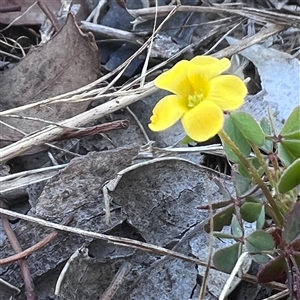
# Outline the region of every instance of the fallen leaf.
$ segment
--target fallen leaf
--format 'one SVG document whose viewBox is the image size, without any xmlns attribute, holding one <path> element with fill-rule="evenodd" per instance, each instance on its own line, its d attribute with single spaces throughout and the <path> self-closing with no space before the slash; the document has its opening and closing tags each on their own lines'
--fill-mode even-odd
<svg viewBox="0 0 300 300">
<path fill-rule="evenodd" d="M 90 39 L 90 35 L 83 34 L 77 25 L 73 15 L 69 15 L 68 19 L 64 27 L 46 44 L 33 50 L 13 68 L 0 75 L 0 88 L 1 92 L 0 109 L 2 111 L 31 103 L 71 91 L 81 87 L 97 79 L 100 72 L 100 62 L 98 49 L 95 42 Z M 86 110 L 90 102 L 78 102 L 76 103 L 61 103 L 30 108 L 17 114 L 24 116 L 37 118 L 55 122 L 69 118 L 78 114 Z M 6 117 L 1 120 L 27 133 L 35 131 L 45 126 L 45 123 L 29 120 L 9 118 Z M 15 134 L 14 130 L 0 124 L 0 132 L 3 134 Z"/>
</svg>

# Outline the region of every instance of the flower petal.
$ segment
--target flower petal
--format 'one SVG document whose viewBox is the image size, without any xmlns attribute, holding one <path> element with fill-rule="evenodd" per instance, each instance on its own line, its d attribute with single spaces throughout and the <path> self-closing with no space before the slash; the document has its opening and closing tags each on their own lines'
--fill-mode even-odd
<svg viewBox="0 0 300 300">
<path fill-rule="evenodd" d="M 238 108 L 242 105 L 247 94 L 247 88 L 245 84 L 239 77 L 232 75 L 223 75 L 217 77 L 213 79 L 209 82 L 210 87 L 210 91 L 206 99 L 213 102 L 217 105 L 223 110 L 233 110 Z"/>
<path fill-rule="evenodd" d="M 187 99 L 189 94 L 193 94 L 193 90 L 192 87 L 189 82 L 187 76 L 187 69 L 190 62 L 186 60 L 181 60 L 183 61 L 180 61 L 176 64 L 169 70 L 165 72 L 158 76 L 155 80 L 155 85 L 159 88 L 169 91 L 177 95 Z"/>
<path fill-rule="evenodd" d="M 183 105 L 184 99 L 176 95 L 168 95 L 160 100 L 156 105 L 153 110 L 153 114 L 151 118 L 150 117 L 151 123 L 147 126 L 153 131 L 161 131 L 166 129 L 170 127 L 176 123 L 188 109 Z"/>
<path fill-rule="evenodd" d="M 197 65 L 198 71 L 200 73 L 205 74 L 205 76 L 209 79 L 211 79 L 219 75 L 225 71 L 230 68 L 231 64 L 230 60 L 226 58 L 219 59 L 209 56 L 196 56 L 190 61 L 192 65 Z"/>
<path fill-rule="evenodd" d="M 188 136 L 195 140 L 200 142 L 205 141 L 217 134 L 221 129 L 223 125 L 224 118 L 222 110 L 215 104 L 210 101 L 203 101 L 192 109 L 187 112 L 183 116 L 181 120 L 184 128 Z"/>
</svg>

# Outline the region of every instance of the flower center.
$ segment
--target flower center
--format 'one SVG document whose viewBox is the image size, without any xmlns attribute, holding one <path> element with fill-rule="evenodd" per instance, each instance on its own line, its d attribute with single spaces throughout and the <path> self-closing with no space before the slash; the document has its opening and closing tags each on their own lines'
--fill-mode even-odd
<svg viewBox="0 0 300 300">
<path fill-rule="evenodd" d="M 189 95 L 188 98 L 188 104 L 187 104 L 189 108 L 192 108 L 196 106 L 201 102 L 203 101 L 204 95 L 204 94 L 196 94 L 192 95 Z"/>
</svg>

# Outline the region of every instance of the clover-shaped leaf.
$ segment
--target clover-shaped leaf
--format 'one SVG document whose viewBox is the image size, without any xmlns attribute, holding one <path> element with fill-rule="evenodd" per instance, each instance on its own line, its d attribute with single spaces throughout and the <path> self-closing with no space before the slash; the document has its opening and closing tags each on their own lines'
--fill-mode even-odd
<svg viewBox="0 0 300 300">
<path fill-rule="evenodd" d="M 257 230 L 246 237 L 245 241 L 245 245 L 248 251 L 251 252 L 271 251 L 274 250 L 275 246 L 275 242 L 271 234 L 268 233 L 262 230 Z M 253 257 L 254 260 L 259 263 L 265 263 L 269 261 L 269 257 L 267 255 L 263 254 L 254 254 Z"/>
<path fill-rule="evenodd" d="M 286 218 L 284 226 L 283 235 L 284 240 L 288 243 L 291 243 L 300 238 L 300 202 L 298 202 L 294 204 L 294 206 Z"/>
<path fill-rule="evenodd" d="M 236 111 L 231 113 L 231 116 L 236 127 L 238 128 L 245 138 L 253 143 L 258 146 L 262 146 L 265 142 L 265 135 L 261 127 L 251 114 L 241 111 Z"/>
<path fill-rule="evenodd" d="M 262 229 L 265 223 L 266 216 L 265 213 L 265 206 L 262 206 L 260 214 L 258 217 L 256 225 L 257 230 L 258 229 Z"/>
<path fill-rule="evenodd" d="M 271 136 L 272 134 L 271 125 L 269 120 L 265 117 L 260 121 L 260 125 L 265 135 Z M 261 146 L 261 150 L 262 149 L 267 153 L 271 153 L 273 150 L 273 141 L 270 139 L 265 139 L 265 143 Z"/>
<path fill-rule="evenodd" d="M 283 173 L 278 183 L 278 188 L 280 193 L 285 193 L 291 190 L 300 184 L 300 158 L 299 158 L 293 162 Z"/>
<path fill-rule="evenodd" d="M 278 155 L 281 160 L 285 166 L 288 166 L 300 157 L 300 106 L 297 106 L 288 118 L 279 135 L 280 139 L 278 146 Z"/>
<path fill-rule="evenodd" d="M 284 137 L 280 143 L 284 148 L 287 152 L 288 151 L 293 158 L 296 159 L 300 157 L 300 139 L 286 139 Z M 299 121 L 300 123 L 300 120 Z"/>
<path fill-rule="evenodd" d="M 229 225 L 231 224 L 232 216 L 234 212 L 234 205 L 232 204 L 223 210 L 217 213 L 213 218 L 213 231 L 221 231 L 224 226 Z M 206 232 L 210 232 L 211 228 L 210 227 L 210 222 L 209 222 L 205 225 L 204 229 L 205 227 Z"/>
<path fill-rule="evenodd" d="M 244 197 L 242 196 L 244 193 L 248 193 L 249 189 L 251 188 L 250 183 L 251 185 L 251 180 L 247 178 L 246 178 L 240 174 L 239 173 L 235 173 L 233 179 L 237 194 L 240 197 Z"/>
<path fill-rule="evenodd" d="M 213 263 L 215 267 L 219 270 L 230 274 L 235 265 L 241 252 L 241 245 L 240 243 L 236 243 L 231 246 L 220 249 L 215 252 L 213 258 Z"/>
<path fill-rule="evenodd" d="M 226 133 L 231 139 L 239 149 L 242 154 L 246 157 L 248 157 L 251 151 L 250 145 L 249 144 L 247 140 L 236 125 L 233 120 L 231 116 L 226 116 L 225 118 L 225 122 L 223 128 Z M 229 160 L 236 163 L 240 161 L 239 160 L 235 154 L 233 153 L 232 149 L 227 146 L 227 144 L 222 141 L 223 143 L 224 150 Z"/>
<path fill-rule="evenodd" d="M 280 136 L 287 138 L 299 139 L 300 137 L 300 121 L 299 123 L 300 117 L 300 106 L 297 106 L 290 115 L 286 121 L 280 133 Z"/>
<path fill-rule="evenodd" d="M 286 263 L 285 259 L 283 255 L 281 255 L 270 261 L 264 265 L 262 267 L 259 271 L 257 275 L 257 279 L 259 283 L 267 283 L 271 281 L 274 281 L 282 276 L 285 271 Z"/>
<path fill-rule="evenodd" d="M 283 165 L 287 167 L 293 163 L 295 161 L 296 157 L 291 154 L 289 150 L 288 150 L 284 144 L 285 143 L 279 143 L 278 146 L 278 156 L 280 159 Z"/>
<path fill-rule="evenodd" d="M 263 204 L 259 203 L 251 202 L 245 202 L 241 207 L 241 213 L 243 220 L 245 220 L 247 222 L 252 223 L 258 220 L 259 217 L 262 209 Z"/>
<path fill-rule="evenodd" d="M 233 215 L 232 218 L 231 225 L 231 229 L 233 236 L 235 236 L 237 238 L 241 238 L 243 235 L 243 229 L 241 225 L 236 216 L 237 215 Z"/>
</svg>

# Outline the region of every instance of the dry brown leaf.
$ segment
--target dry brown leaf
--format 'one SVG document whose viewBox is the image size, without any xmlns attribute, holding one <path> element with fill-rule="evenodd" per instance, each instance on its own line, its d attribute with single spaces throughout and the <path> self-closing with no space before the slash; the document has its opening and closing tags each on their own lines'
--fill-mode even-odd
<svg viewBox="0 0 300 300">
<path fill-rule="evenodd" d="M 0 88 L 1 92 L 0 105 L 0 111 L 13 108 L 68 92 L 74 90 L 91 82 L 98 78 L 100 71 L 100 61 L 98 49 L 91 35 L 82 33 L 75 21 L 73 15 L 70 15 L 64 27 L 46 44 L 33 50 L 18 64 L 12 69 L 0 75 Z M 72 117 L 86 110 L 89 103 L 85 102 L 80 103 L 62 103 L 40 107 L 29 108 L 18 115 L 30 117 L 35 117 L 55 122 Z M 46 125 L 37 121 L 15 119 L 1 118 L 1 120 L 28 133 L 35 131 Z M 15 134 L 16 132 L 1 125 L 0 130 L 1 134 Z"/>
</svg>

